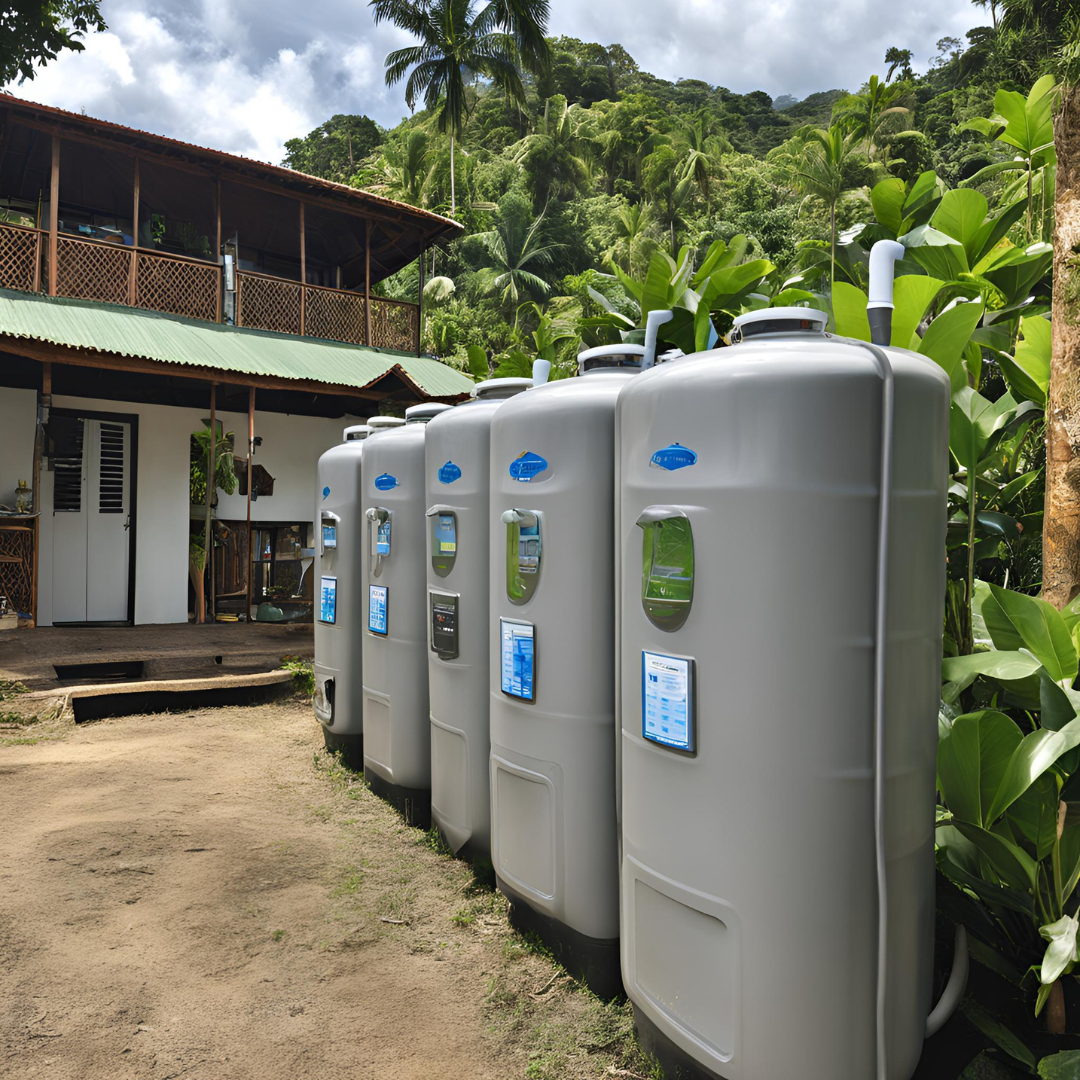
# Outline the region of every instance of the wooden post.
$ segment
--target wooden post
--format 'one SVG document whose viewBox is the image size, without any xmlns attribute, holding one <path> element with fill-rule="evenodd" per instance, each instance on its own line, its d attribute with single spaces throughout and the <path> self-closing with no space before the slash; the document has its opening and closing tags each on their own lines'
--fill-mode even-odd
<svg viewBox="0 0 1080 1080">
<path fill-rule="evenodd" d="M 416 336 L 416 351 L 418 357 L 421 351 L 421 346 L 423 323 L 423 301 L 425 270 L 424 258 L 425 252 L 422 242 L 420 252 L 418 263 L 419 268 L 418 281 L 418 302 Z"/>
<path fill-rule="evenodd" d="M 44 427 L 45 412 L 51 405 L 51 377 L 52 373 L 51 362 L 43 362 L 42 367 L 42 385 L 38 403 L 31 480 L 33 491 L 31 511 L 34 515 L 40 513 L 40 484 L 45 434 Z"/>
<path fill-rule="evenodd" d="M 140 170 L 139 157 L 134 157 L 133 215 L 133 246 L 129 266 L 128 297 L 128 306 L 135 306 L 137 298 L 137 289 L 138 233 L 140 205 Z"/>
<path fill-rule="evenodd" d="M 222 240 L 222 209 L 221 182 L 220 178 L 215 178 L 216 245 L 215 250 L 215 260 L 219 267 L 219 274 L 217 290 L 216 314 L 215 321 L 221 323 L 222 317 L 224 278 Z"/>
<path fill-rule="evenodd" d="M 255 396 L 255 389 L 252 385 L 249 389 L 248 412 L 248 444 L 247 467 L 247 539 L 248 561 L 247 584 L 247 617 L 251 620 L 251 609 L 253 605 L 254 567 L 253 538 L 252 534 L 251 511 L 253 475 L 254 432 Z"/>
<path fill-rule="evenodd" d="M 365 345 L 372 346 L 372 320 L 370 291 L 371 277 L 370 234 L 370 219 L 365 218 L 365 284 L 364 288 L 365 306 Z"/>
<path fill-rule="evenodd" d="M 216 383 L 211 382 L 210 403 L 210 432 L 208 469 L 206 482 L 205 543 L 205 573 L 209 581 L 209 591 L 204 609 L 212 621 L 214 617 L 213 602 L 214 587 L 213 564 L 212 509 L 212 499 L 216 486 L 215 481 L 216 459 Z"/>
<path fill-rule="evenodd" d="M 49 235 L 49 270 L 48 295 L 55 296 L 57 292 L 58 267 L 57 262 L 58 240 L 58 215 L 60 156 L 60 139 L 54 135 L 52 141 L 50 188 Z"/>
<path fill-rule="evenodd" d="M 300 247 L 300 276 L 301 280 L 300 303 L 300 331 L 302 337 L 306 331 L 306 241 L 305 232 L 305 204 L 300 200 L 299 205 Z"/>
</svg>

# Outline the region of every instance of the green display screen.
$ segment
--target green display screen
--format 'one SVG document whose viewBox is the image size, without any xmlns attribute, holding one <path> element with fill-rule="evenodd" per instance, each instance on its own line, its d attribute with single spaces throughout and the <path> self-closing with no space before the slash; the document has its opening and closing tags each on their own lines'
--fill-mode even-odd
<svg viewBox="0 0 1080 1080">
<path fill-rule="evenodd" d="M 643 524 L 643 571 L 642 592 L 643 606 L 650 620 L 659 628 L 671 631 L 680 628 L 688 616 L 693 597 L 694 573 L 694 549 L 691 525 L 688 517 L 675 516 Z"/>
</svg>

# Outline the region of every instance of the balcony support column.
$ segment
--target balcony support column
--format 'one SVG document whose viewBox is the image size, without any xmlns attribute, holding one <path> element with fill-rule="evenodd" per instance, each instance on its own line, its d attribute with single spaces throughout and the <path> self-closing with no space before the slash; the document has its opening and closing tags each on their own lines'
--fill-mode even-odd
<svg viewBox="0 0 1080 1080">
<path fill-rule="evenodd" d="M 305 219 L 305 203 L 301 200 L 299 204 L 300 254 L 300 277 L 301 281 L 300 296 L 300 333 L 302 337 L 306 334 L 306 244 Z"/>
<path fill-rule="evenodd" d="M 364 287 L 365 309 L 365 344 L 370 347 L 372 343 L 372 321 L 370 287 L 371 280 L 370 219 L 365 218 L 365 282 Z"/>
<path fill-rule="evenodd" d="M 418 280 L 417 315 L 416 339 L 415 344 L 417 357 L 421 352 L 421 348 L 423 325 L 423 299 L 425 279 L 425 248 L 421 242 L 418 264 L 419 269 Z"/>
<path fill-rule="evenodd" d="M 128 295 L 127 301 L 129 306 L 135 306 L 137 298 L 137 271 L 139 228 L 140 198 L 140 170 L 139 157 L 134 157 L 133 186 L 133 244 L 129 266 Z"/>
<path fill-rule="evenodd" d="M 52 135 L 50 187 L 49 224 L 48 249 L 49 259 L 48 296 L 56 296 L 58 273 L 57 259 L 58 245 L 58 213 L 60 166 L 60 140 L 58 136 Z"/>
</svg>

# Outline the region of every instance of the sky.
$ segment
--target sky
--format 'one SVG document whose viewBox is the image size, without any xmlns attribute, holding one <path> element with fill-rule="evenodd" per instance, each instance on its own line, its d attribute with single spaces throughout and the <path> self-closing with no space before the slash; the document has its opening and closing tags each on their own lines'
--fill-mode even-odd
<svg viewBox="0 0 1080 1080">
<path fill-rule="evenodd" d="M 18 96 L 194 143 L 277 163 L 286 139 L 307 133 L 334 113 L 365 113 L 384 126 L 394 126 L 407 112 L 401 86 L 388 89 L 383 80 L 383 56 L 411 40 L 392 25 L 376 26 L 364 0 L 105 0 L 100 4 L 110 30 L 88 37 L 84 53 L 64 54 L 30 81 L 5 88 Z M 926 70 L 941 37 L 958 36 L 987 19 L 969 0 L 913 0 L 889 5 L 873 0 L 695 0 L 552 0 L 549 32 L 607 44 L 619 41 L 645 70 L 665 79 L 696 78 L 740 92 L 763 90 L 775 97 L 835 88 L 856 89 L 873 72 L 884 74 L 882 59 L 889 45 L 913 49 L 916 70 Z"/>
</svg>

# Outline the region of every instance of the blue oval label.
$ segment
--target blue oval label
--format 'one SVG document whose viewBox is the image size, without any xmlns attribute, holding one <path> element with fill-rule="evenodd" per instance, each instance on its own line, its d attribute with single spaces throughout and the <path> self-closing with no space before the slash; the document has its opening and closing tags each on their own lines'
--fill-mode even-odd
<svg viewBox="0 0 1080 1080">
<path fill-rule="evenodd" d="M 329 496 L 331 490 L 329 486 L 324 486 L 322 492 L 322 496 L 324 500 Z"/>
<path fill-rule="evenodd" d="M 388 491 L 398 486 L 398 481 L 396 477 L 390 474 L 384 473 L 375 478 L 374 485 L 378 491 Z"/>
<path fill-rule="evenodd" d="M 697 464 L 698 457 L 696 453 L 678 443 L 673 443 L 657 451 L 650 457 L 650 466 L 668 471 L 673 471 Z"/>
<path fill-rule="evenodd" d="M 509 465 L 509 475 L 519 482 L 528 482 L 548 468 L 548 461 L 542 457 L 530 451 L 525 451 Z"/>
<path fill-rule="evenodd" d="M 447 485 L 451 484 L 460 478 L 462 474 L 460 467 L 454 463 L 449 459 L 444 465 L 439 468 L 437 475 L 440 482 Z"/>
</svg>

